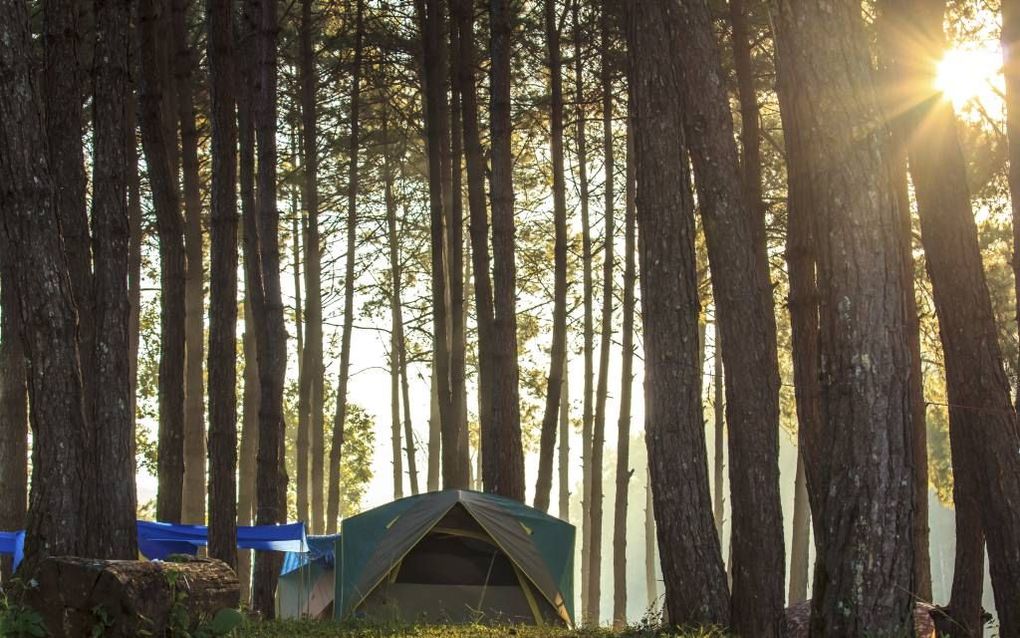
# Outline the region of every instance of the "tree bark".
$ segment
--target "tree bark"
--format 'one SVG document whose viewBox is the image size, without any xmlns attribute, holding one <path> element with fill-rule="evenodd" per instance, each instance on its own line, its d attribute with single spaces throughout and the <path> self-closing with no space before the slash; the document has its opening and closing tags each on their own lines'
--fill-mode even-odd
<svg viewBox="0 0 1020 638">
<path fill-rule="evenodd" d="M 616 480 L 613 545 L 614 565 L 614 593 L 613 624 L 616 629 L 625 628 L 627 621 L 627 520 L 630 477 L 634 473 L 630 466 L 629 453 L 633 378 L 636 268 L 635 261 L 636 238 L 635 177 L 633 122 L 630 103 L 628 105 L 627 132 L 626 187 L 623 305 L 622 310 L 622 351 L 620 409 L 618 423 Z"/>
<path fill-rule="evenodd" d="M 184 472 L 182 491 L 182 522 L 190 524 L 205 524 L 206 456 L 203 383 L 204 315 L 202 227 L 201 217 L 202 213 L 198 152 L 198 133 L 195 122 L 196 114 L 193 97 L 193 80 L 194 64 L 188 40 L 187 16 L 189 0 L 172 0 L 171 27 L 174 48 L 173 63 L 177 117 L 180 132 L 181 168 L 185 225 L 186 266 L 185 289 L 185 345 Z"/>
<path fill-rule="evenodd" d="M 324 514 L 322 485 L 324 477 L 323 350 L 321 284 L 321 244 L 319 227 L 318 156 L 317 70 L 313 44 L 317 35 L 316 24 L 312 14 L 312 0 L 302 0 L 300 35 L 301 104 L 302 122 L 302 195 L 306 218 L 304 255 L 305 301 L 305 334 L 299 394 L 299 410 L 302 415 L 307 415 L 311 445 L 310 476 L 311 529 L 316 533 L 323 532 Z"/>
<path fill-rule="evenodd" d="M 139 0 L 142 81 L 140 100 L 140 120 L 143 145 L 155 212 L 160 249 L 161 302 L 159 384 L 159 418 L 157 519 L 166 522 L 180 522 L 182 514 L 182 493 L 184 466 L 183 433 L 185 390 L 185 264 L 184 221 L 181 215 L 176 168 L 170 94 L 168 44 L 163 36 L 169 28 L 168 0 Z"/>
<path fill-rule="evenodd" d="M 390 352 L 391 400 L 391 431 L 394 499 L 403 498 L 403 462 L 401 444 L 401 376 L 404 360 L 402 302 L 401 298 L 402 276 L 399 254 L 400 250 L 396 219 L 397 205 L 393 190 L 393 172 L 390 159 L 392 144 L 389 132 L 389 103 L 383 104 L 382 130 L 383 142 L 387 147 L 383 150 L 382 167 L 384 186 L 384 203 L 386 210 L 387 238 L 389 257 L 391 287 L 390 294 L 391 328 Z M 412 483 L 416 482 L 416 469 L 413 456 L 408 456 L 409 472 L 412 477 Z M 407 437 L 408 446 L 413 446 L 413 432 L 409 431 Z M 413 493 L 417 493 L 416 485 Z"/>
<path fill-rule="evenodd" d="M 779 386 L 775 320 L 759 203 L 748 201 L 749 181 L 758 179 L 753 167 L 745 166 L 747 175 L 742 176 L 733 131 L 732 117 L 708 2 L 698 1 L 682 5 L 674 23 L 678 50 L 685 61 L 684 68 L 704 71 L 683 73 L 685 124 L 703 219 L 717 313 L 718 343 L 726 373 L 726 411 L 730 466 L 732 585 L 731 617 L 733 630 L 740 635 L 775 636 L 784 601 L 785 563 L 778 460 Z M 742 138 L 747 147 L 751 131 L 745 130 Z"/>
<path fill-rule="evenodd" d="M 668 0 L 633 4 L 629 9 L 628 49 L 635 106 L 635 144 L 637 191 L 637 220 L 640 227 L 640 257 L 645 360 L 645 427 L 663 576 L 665 582 L 667 622 L 677 625 L 729 625 L 729 599 L 718 539 L 712 520 L 701 399 L 701 374 L 688 363 L 697 360 L 699 307 L 694 248 L 694 213 L 682 120 L 675 106 L 681 102 L 681 73 L 676 42 L 670 28 L 678 9 Z"/>
<path fill-rule="evenodd" d="M 650 465 L 646 472 L 644 523 L 645 579 L 648 608 L 654 610 L 659 598 L 655 566 L 656 562 L 656 529 L 653 508 L 653 496 L 651 484 Z"/>
<path fill-rule="evenodd" d="M 134 417 L 132 407 L 129 327 L 131 308 L 128 286 L 130 230 L 128 208 L 128 145 L 134 143 L 133 132 L 129 127 L 128 104 L 133 99 L 129 67 L 131 3 L 123 0 L 98 0 L 95 4 L 95 61 L 93 116 L 94 133 L 92 218 L 94 269 L 92 304 L 96 331 L 94 348 L 95 394 L 92 421 L 94 425 L 95 464 L 103 470 L 97 473 L 95 520 L 97 545 L 92 557 L 114 559 L 133 559 L 137 557 Z"/>
<path fill-rule="evenodd" d="M 511 38 L 514 9 L 510 0 L 490 0 L 490 103 L 491 159 L 490 195 L 492 214 L 493 280 L 494 317 L 493 328 L 493 362 L 495 370 L 492 381 L 491 428 L 482 435 L 484 490 L 523 502 L 525 496 L 523 451 L 521 438 L 517 346 L 515 236 L 511 138 L 512 129 L 510 96 L 511 80 Z"/>
<path fill-rule="evenodd" d="M 5 498 L 0 501 L 0 530 L 24 530 L 28 503 L 28 393 L 26 374 L 26 355 L 21 327 L 21 320 L 14 269 L 0 262 L 0 479 L 5 487 Z M 0 562 L 0 582 L 6 583 L 12 572 L 12 557 L 6 556 Z"/>
<path fill-rule="evenodd" d="M 276 193 L 277 69 L 277 17 L 275 0 L 259 0 L 258 28 L 256 39 L 258 74 L 255 110 L 255 121 L 258 162 L 257 181 L 258 194 L 256 215 L 247 220 L 246 232 L 257 239 L 258 268 L 254 269 L 251 294 L 257 346 L 260 393 L 256 487 L 257 491 L 256 525 L 268 525 L 284 522 L 286 515 L 282 495 L 286 494 L 285 477 L 281 480 L 281 437 L 283 429 L 283 387 L 286 368 L 286 331 L 284 323 L 280 276 L 279 216 Z M 281 561 L 279 554 L 259 551 L 255 555 L 252 609 L 268 619 L 275 617 L 275 592 Z"/>
<path fill-rule="evenodd" d="M 475 300 L 475 308 L 478 336 L 478 358 L 479 394 L 478 417 L 481 432 L 490 432 L 494 426 L 492 421 L 493 377 L 497 372 L 493 356 L 494 320 L 492 289 L 490 274 L 489 227 L 485 188 L 485 162 L 480 137 L 477 92 L 475 78 L 475 59 L 474 9 L 471 0 L 452 0 L 451 9 L 458 28 L 460 52 L 457 58 L 456 79 L 462 103 L 461 114 L 464 131 L 465 163 L 468 185 L 469 229 Z"/>
<path fill-rule="evenodd" d="M 550 503 L 554 457 L 566 358 L 567 253 L 568 248 L 565 173 L 564 168 L 562 62 L 560 50 L 560 34 L 555 0 L 546 0 L 544 11 L 547 61 L 550 75 L 550 148 L 552 159 L 553 218 L 554 232 L 554 277 L 552 341 L 544 411 L 541 428 L 538 476 L 536 483 L 534 502 L 535 508 L 547 513 Z"/>
<path fill-rule="evenodd" d="M 560 519 L 569 522 L 570 518 L 570 449 L 570 436 L 571 430 L 569 392 L 569 355 L 565 353 L 564 357 L 558 424 L 559 430 L 558 459 L 557 463 L 558 475 L 558 515 Z"/>
<path fill-rule="evenodd" d="M 135 23 L 136 9 L 132 9 L 132 13 L 129 28 L 129 54 L 130 92 L 126 107 L 126 117 L 128 121 L 126 127 L 128 138 L 126 154 L 128 189 L 128 219 L 130 235 L 128 249 L 128 292 L 131 305 L 128 330 L 129 346 L 129 382 L 131 402 L 130 410 L 133 426 L 137 417 L 137 387 L 138 355 L 140 338 L 142 245 L 144 232 L 142 215 L 137 130 L 138 126 L 138 93 L 139 75 L 137 31 Z"/>
<path fill-rule="evenodd" d="M 718 322 L 714 328 L 715 337 L 713 363 L 714 369 L 712 382 L 713 394 L 712 406 L 713 410 L 713 434 L 714 448 L 713 471 L 713 517 L 717 533 L 721 541 L 723 537 L 722 528 L 725 511 L 725 404 L 723 387 L 724 383 L 724 369 L 721 350 Z"/>
<path fill-rule="evenodd" d="M 209 555 L 224 562 L 234 570 L 237 566 L 236 530 L 237 520 L 237 442 L 236 351 L 238 242 L 237 177 L 237 132 L 234 83 L 233 4 L 231 0 L 207 0 L 206 8 L 212 127 L 212 158 L 209 341 L 208 363 L 209 427 L 208 451 L 209 465 Z"/>
<path fill-rule="evenodd" d="M 889 177 L 888 130 L 882 125 L 865 27 L 858 5 L 779 1 L 776 5 L 776 38 L 780 71 L 779 94 L 786 132 L 796 131 L 787 154 L 798 156 L 789 175 L 791 199 L 803 196 L 801 213 L 813 215 L 819 291 L 819 369 L 821 414 L 819 432 L 805 438 L 804 454 L 819 549 L 813 590 L 812 635 L 896 635 L 910 631 L 913 592 L 912 423 L 909 347 L 903 327 L 907 320 L 903 302 L 905 288 L 899 205 Z M 834 156 L 832 147 L 845 150 Z"/>
<path fill-rule="evenodd" d="M 0 69 L 0 199 L 5 202 L 0 230 L 0 256 L 5 287 L 12 281 L 18 305 L 28 370 L 27 383 L 32 409 L 30 416 L 33 437 L 32 498 L 26 521 L 27 533 L 23 570 L 30 574 L 45 556 L 80 553 L 88 549 L 90 526 L 83 506 L 85 465 L 93 461 L 87 458 L 86 425 L 80 360 L 78 355 L 74 293 L 60 239 L 59 199 L 47 163 L 42 100 L 35 84 L 28 6 L 15 0 L 0 1 Z"/>
<path fill-rule="evenodd" d="M 575 109 L 576 125 L 575 133 L 578 168 L 578 184 L 581 215 L 582 237 L 583 305 L 583 348 L 582 449 L 582 514 L 581 585 L 582 623 L 591 623 L 589 606 L 590 600 L 588 589 L 590 582 L 590 546 L 591 528 L 588 510 L 591 506 L 592 444 L 594 420 L 594 365 L 593 280 L 591 227 L 589 209 L 589 182 L 587 170 L 587 150 L 582 38 L 583 32 L 580 16 L 580 0 L 573 0 L 571 6 L 574 53 Z"/>
<path fill-rule="evenodd" d="M 360 101 L 364 30 L 364 0 L 356 0 L 355 47 L 352 77 L 351 120 L 346 231 L 347 237 L 347 249 L 345 265 L 344 310 L 336 411 L 333 426 L 328 470 L 329 474 L 326 528 L 328 534 L 336 533 L 340 514 L 340 465 L 347 409 L 347 392 L 349 377 L 351 343 L 354 315 L 355 262 L 357 242 L 357 197 L 359 185 L 359 173 L 358 154 L 360 146 Z"/>
</svg>

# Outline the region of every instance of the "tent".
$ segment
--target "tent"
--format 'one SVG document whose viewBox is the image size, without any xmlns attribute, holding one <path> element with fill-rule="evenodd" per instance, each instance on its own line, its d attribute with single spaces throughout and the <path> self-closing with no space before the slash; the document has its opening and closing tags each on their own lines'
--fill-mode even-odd
<svg viewBox="0 0 1020 638">
<path fill-rule="evenodd" d="M 277 589 L 278 616 L 282 618 L 304 618 L 323 619 L 332 617 L 335 590 L 334 549 L 340 535 L 307 536 L 308 552 L 289 552 L 285 554 Z"/>
<path fill-rule="evenodd" d="M 413 622 L 499 622 L 545 625 L 571 625 L 573 616 L 573 564 L 575 531 L 572 525 L 510 499 L 472 491 L 448 490 L 400 499 L 343 521 L 337 552 L 335 618 L 359 617 L 384 621 Z"/>
<path fill-rule="evenodd" d="M 12 567 L 15 571 L 20 564 L 23 558 L 25 535 L 25 530 L 10 532 L 0 532 L 0 554 L 11 555 L 13 560 Z"/>
</svg>

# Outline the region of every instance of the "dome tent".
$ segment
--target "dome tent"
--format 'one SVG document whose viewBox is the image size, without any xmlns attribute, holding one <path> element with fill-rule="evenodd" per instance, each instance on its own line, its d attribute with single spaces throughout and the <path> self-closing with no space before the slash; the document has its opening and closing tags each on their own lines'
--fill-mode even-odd
<svg viewBox="0 0 1020 638">
<path fill-rule="evenodd" d="M 344 520 L 337 545 L 335 615 L 340 620 L 356 617 L 387 621 L 420 622 L 497 622 L 571 625 L 573 616 L 573 564 L 575 527 L 518 502 L 495 495 L 463 490 L 446 490 L 401 499 Z"/>
</svg>

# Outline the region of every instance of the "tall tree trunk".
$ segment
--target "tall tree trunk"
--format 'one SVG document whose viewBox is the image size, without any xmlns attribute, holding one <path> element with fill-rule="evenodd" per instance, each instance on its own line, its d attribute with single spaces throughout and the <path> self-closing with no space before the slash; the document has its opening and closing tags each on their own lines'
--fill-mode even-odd
<svg viewBox="0 0 1020 638">
<path fill-rule="evenodd" d="M 198 152 L 198 132 L 196 127 L 193 94 L 193 77 L 194 64 L 188 40 L 187 16 L 189 0 L 172 0 L 173 73 L 175 82 L 177 117 L 180 126 L 181 170 L 183 181 L 183 196 L 187 269 L 185 283 L 185 337 L 186 347 L 184 433 L 184 480 L 182 490 L 182 523 L 201 524 L 205 523 L 206 455 L 203 390 L 204 310 L 203 287 L 202 212 Z"/>
<path fill-rule="evenodd" d="M 795 478 L 790 567 L 788 604 L 793 605 L 807 599 L 807 593 L 809 565 L 810 510 L 808 500 L 804 462 L 802 455 L 798 452 L 797 466 Z"/>
<path fill-rule="evenodd" d="M 564 168 L 562 63 L 560 49 L 560 34 L 555 0 L 545 0 L 545 16 L 546 50 L 550 75 L 550 147 L 552 158 L 553 217 L 554 233 L 554 296 L 552 339 L 545 405 L 541 428 L 538 476 L 536 484 L 534 506 L 545 513 L 549 509 L 552 485 L 553 459 L 558 425 L 566 355 L 567 254 L 568 247 L 565 174 Z"/>
<path fill-rule="evenodd" d="M 24 530 L 28 503 L 28 395 L 24 341 L 20 325 L 21 319 L 14 270 L 5 264 L 0 263 L 0 479 L 5 487 L 5 497 L 0 502 L 0 530 Z M 0 561 L 0 582 L 5 584 L 12 573 L 12 557 L 4 556 Z"/>
<path fill-rule="evenodd" d="M 2 0 L 0 8 L 0 108 L 0 197 L 5 202 L 0 235 L 0 272 L 5 273 L 4 290 L 14 283 L 28 368 L 27 385 L 32 408 L 30 415 L 33 439 L 32 494 L 26 521 L 25 573 L 30 573 L 47 555 L 75 555 L 87 550 L 92 532 L 84 507 L 86 465 L 95 462 L 86 455 L 86 425 L 80 360 L 77 349 L 77 321 L 74 293 L 61 243 L 58 194 L 47 163 L 42 100 L 36 88 L 28 6 L 17 0 Z"/>
<path fill-rule="evenodd" d="M 510 93 L 511 85 L 511 38 L 514 8 L 510 0 L 490 0 L 490 103 L 491 161 L 490 194 L 492 225 L 494 318 L 493 327 L 493 362 L 496 371 L 492 380 L 491 429 L 483 434 L 483 481 L 485 490 L 519 501 L 525 500 L 524 467 L 520 421 L 517 339 L 514 201 L 511 138 L 512 129 Z"/>
<path fill-rule="evenodd" d="M 238 242 L 237 197 L 237 125 L 235 116 L 233 6 L 232 0 L 208 0 L 206 7 L 212 129 L 212 158 L 209 341 L 208 363 L 209 425 L 208 451 L 209 465 L 209 556 L 225 561 L 232 569 L 237 567 L 236 529 L 237 521 L 237 442 L 236 351 Z"/>
<path fill-rule="evenodd" d="M 635 260 L 636 240 L 635 163 L 633 141 L 633 123 L 630 100 L 628 100 L 626 174 L 626 191 L 622 339 L 621 386 L 617 441 L 617 457 L 613 544 L 614 566 L 614 601 L 613 614 L 614 628 L 621 629 L 627 625 L 627 521 L 630 478 L 634 472 L 630 467 L 629 453 L 633 378 L 636 268 Z"/>
<path fill-rule="evenodd" d="M 708 2 L 700 0 L 685 5 L 673 16 L 678 50 L 688 68 L 704 69 L 697 73 L 683 73 L 685 124 L 703 219 L 717 313 L 718 343 L 726 373 L 726 409 L 730 464 L 732 583 L 731 629 L 741 636 L 775 636 L 784 602 L 785 564 L 778 459 L 779 440 L 778 365 L 775 319 L 759 204 L 750 201 L 743 185 L 758 178 L 751 167 L 745 180 L 741 177 L 727 90 Z M 742 137 L 748 146 L 750 130 Z"/>
<path fill-rule="evenodd" d="M 451 187 L 447 234 L 448 258 L 448 280 L 450 303 L 450 373 L 452 425 L 449 435 L 456 445 L 452 446 L 451 460 L 454 464 L 451 487 L 469 488 L 471 483 L 470 446 L 467 420 L 466 359 L 466 319 L 464 251 L 464 200 L 463 175 L 464 149 L 462 119 L 462 107 L 456 75 L 459 64 L 460 46 L 459 30 L 447 21 L 446 26 L 449 32 L 449 60 L 445 73 L 451 87 L 450 115 L 449 119 L 451 151 Z M 443 2 L 448 5 L 449 0 Z"/>
<path fill-rule="evenodd" d="M 185 391 L 185 265 L 184 220 L 181 214 L 176 170 L 173 113 L 171 109 L 168 42 L 162 35 L 169 30 L 168 0 L 139 0 L 139 17 L 142 77 L 140 101 L 140 119 L 143 147 L 156 217 L 160 249 L 161 302 L 159 384 L 159 415 L 157 520 L 168 522 L 181 522 L 184 463 L 183 432 Z"/>
<path fill-rule="evenodd" d="M 681 101 L 681 69 L 672 30 L 678 9 L 668 0 L 634 4 L 629 8 L 628 45 L 635 106 L 635 144 L 637 192 L 637 220 L 640 227 L 640 257 L 645 360 L 645 427 L 663 576 L 666 590 L 666 612 L 670 623 L 678 625 L 729 625 L 729 596 L 717 535 L 712 521 L 701 400 L 701 373 L 688 363 L 698 359 L 698 292 L 696 279 L 694 210 L 682 123 L 677 106 Z"/>
<path fill-rule="evenodd" d="M 589 183 L 587 171 L 586 108 L 584 93 L 582 31 L 580 16 L 580 0 L 573 0 L 571 7 L 574 51 L 575 106 L 576 128 L 576 150 L 578 166 L 578 184 L 581 214 L 582 238 L 583 300 L 583 349 L 582 448 L 582 513 L 581 587 L 582 623 L 591 622 L 588 589 L 590 582 L 590 547 L 591 525 L 587 512 L 591 505 L 592 446 L 593 428 L 594 363 L 593 280 L 591 227 L 589 211 Z"/>
<path fill-rule="evenodd" d="M 257 504 L 256 525 L 268 525 L 284 522 L 286 513 L 281 506 L 286 502 L 281 496 L 286 494 L 285 476 L 281 479 L 281 437 L 283 429 L 283 388 L 287 359 L 280 274 L 279 216 L 276 193 L 277 71 L 277 20 L 275 0 L 259 0 L 257 43 L 258 76 L 255 121 L 258 162 L 257 181 L 257 215 L 249 219 L 246 231 L 257 237 L 257 268 L 254 273 L 251 295 L 257 342 L 258 366 L 260 382 L 259 439 L 257 458 Z M 275 616 L 275 593 L 281 560 L 277 553 L 259 551 L 255 556 L 252 608 L 267 619 Z"/>
<path fill-rule="evenodd" d="M 571 430 L 569 392 L 569 355 L 565 352 L 564 357 L 558 420 L 559 433 L 558 438 L 558 459 L 557 463 L 558 475 L 558 515 L 560 519 L 569 522 L 570 518 L 570 453 L 570 436 Z"/>
<path fill-rule="evenodd" d="M 720 342 L 718 322 L 714 328 L 715 337 L 714 350 L 714 369 L 712 382 L 713 392 L 713 436 L 714 448 L 713 471 L 713 516 L 717 533 L 721 541 L 723 537 L 722 529 L 725 512 L 725 407 L 723 386 L 724 382 L 724 370 Z"/>
<path fill-rule="evenodd" d="M 391 324 L 390 357 L 391 395 L 391 431 L 394 499 L 403 498 L 403 464 L 401 444 L 401 391 L 400 382 L 404 359 L 402 304 L 401 297 L 402 277 L 399 254 L 399 243 L 396 220 L 397 204 L 393 190 L 393 172 L 391 164 L 392 141 L 389 132 L 389 106 L 387 102 L 383 106 L 382 129 L 383 143 L 387 145 L 383 152 L 383 160 L 384 202 L 386 210 L 387 234 L 391 283 L 390 298 Z M 409 470 L 412 477 L 412 483 L 416 482 L 416 469 L 413 456 L 408 456 Z M 413 432 L 409 432 L 407 437 L 408 445 L 413 446 Z M 417 493 L 416 485 L 413 493 Z"/>
<path fill-rule="evenodd" d="M 494 359 L 494 314 L 490 272 L 488 220 L 485 190 L 485 163 L 480 138 L 477 92 L 475 78 L 475 58 L 474 10 L 472 0 L 452 0 L 451 9 L 458 28 L 460 52 L 457 58 L 456 79 L 462 103 L 461 113 L 464 131 L 465 163 L 468 185 L 469 227 L 478 337 L 478 355 L 479 397 L 478 414 L 481 433 L 491 432 L 494 426 L 492 420 L 493 376 L 498 373 Z"/>
<path fill-rule="evenodd" d="M 590 527 L 589 550 L 589 612 L 595 622 L 600 621 L 603 507 L 603 464 L 610 349 L 612 341 L 614 247 L 615 238 L 614 209 L 615 191 L 614 187 L 615 171 L 612 124 L 613 118 L 612 79 L 609 59 L 611 43 L 611 8 L 607 5 L 602 8 L 600 45 L 603 124 L 604 182 L 604 242 L 601 335 L 599 358 L 599 372 L 596 390 L 592 437 L 590 502 L 586 504 Z"/>
<path fill-rule="evenodd" d="M 137 131 L 138 117 L 138 96 L 139 72 L 137 40 L 137 30 L 135 26 L 136 12 L 133 8 L 129 28 L 129 64 L 131 87 L 126 109 L 128 143 L 126 150 L 126 166 L 128 185 L 128 219 L 130 235 L 128 249 L 128 292 L 131 305 L 128 330 L 129 346 L 129 380 L 131 403 L 131 416 L 133 423 L 137 416 L 137 377 L 140 334 L 141 296 L 141 273 L 143 229 Z"/>
<path fill-rule="evenodd" d="M 329 480 L 328 485 L 326 531 L 331 534 L 336 532 L 340 513 L 340 464 L 345 428 L 351 345 L 354 316 L 354 304 L 355 264 L 357 240 L 357 197 L 359 185 L 359 172 L 358 155 L 360 147 L 360 101 L 364 30 L 364 0 L 356 0 L 355 46 L 352 76 L 351 115 L 346 233 L 347 237 L 347 250 L 345 264 L 344 307 L 336 413 L 334 419 L 328 468 Z"/>
<path fill-rule="evenodd" d="M 297 427 L 295 435 L 296 495 L 296 520 L 301 521 L 309 521 L 310 503 L 309 468 L 310 446 L 310 425 L 308 412 L 301 410 L 300 390 L 302 380 L 299 375 L 305 370 L 304 359 L 307 355 L 304 337 L 307 328 L 302 315 L 303 310 L 301 288 L 302 283 L 301 264 L 302 247 L 301 243 L 303 216 L 300 205 L 295 201 L 292 223 L 292 251 L 294 286 L 296 352 L 298 360 L 299 379 Z"/>
<path fill-rule="evenodd" d="M 244 362 L 242 403 L 243 407 L 241 436 L 238 465 L 238 525 L 252 525 L 254 513 L 257 453 L 258 448 L 260 391 L 256 335 L 253 315 L 255 276 L 258 265 L 257 236 L 254 232 L 254 224 L 248 222 L 255 217 L 255 143 L 254 121 L 255 71 L 254 65 L 258 7 L 254 1 L 248 0 L 242 6 L 237 32 L 238 52 L 236 70 L 239 78 L 237 110 L 238 120 L 238 184 L 243 224 L 240 229 L 244 263 L 245 296 L 243 301 L 245 330 L 242 336 Z M 251 597 L 252 550 L 243 550 L 238 553 L 238 575 L 241 591 L 241 602 L 248 603 Z"/>
<path fill-rule="evenodd" d="M 403 325 L 401 320 L 399 336 L 398 348 L 403 408 L 403 417 L 405 448 L 411 493 L 416 496 L 419 492 L 419 480 L 417 467 L 416 444 L 411 416 L 409 384 L 407 371 L 406 344 L 404 337 Z"/>
<path fill-rule="evenodd" d="M 432 373 L 430 379 L 430 406 L 429 429 L 427 445 L 427 479 L 426 488 L 428 492 L 440 490 L 440 472 L 441 426 L 440 403 L 435 356 L 432 363 Z"/>
<path fill-rule="evenodd" d="M 305 267 L 305 329 L 304 346 L 299 386 L 299 412 L 307 417 L 311 446 L 310 475 L 311 528 L 316 533 L 322 533 L 324 520 L 323 493 L 324 471 L 323 352 L 321 284 L 321 253 L 319 223 L 318 167 L 317 70 L 313 44 L 317 35 L 316 24 L 312 14 L 313 0 L 302 0 L 300 31 L 300 65 L 302 132 L 302 195 L 306 218 L 304 255 Z"/>
<path fill-rule="evenodd" d="M 128 104 L 133 99 L 129 67 L 131 3 L 120 0 L 98 0 L 95 4 L 95 59 L 93 115 L 94 128 L 92 222 L 93 237 L 92 246 L 95 267 L 93 301 L 96 332 L 93 359 L 95 367 L 95 395 L 92 422 L 95 427 L 95 463 L 104 470 L 98 474 L 96 524 L 98 545 L 92 556 L 114 559 L 135 559 L 137 555 L 134 416 L 132 410 L 130 348 L 129 332 L 131 308 L 128 286 L 130 231 L 128 207 L 128 145 L 134 143 L 133 132 L 129 127 Z"/>
<path fill-rule="evenodd" d="M 922 92 L 910 83 L 906 97 L 914 108 L 898 122 L 904 129 L 903 139 L 909 140 L 909 163 L 916 194 L 922 235 L 945 358 L 954 472 L 965 483 L 959 487 L 962 502 L 975 497 L 980 503 L 980 518 L 988 546 L 990 573 L 1003 635 L 1020 634 L 1020 509 L 1020 463 L 1014 450 L 1020 445 L 1010 392 L 997 339 L 997 327 L 986 280 L 970 199 L 965 160 L 957 134 L 956 120 L 951 101 L 927 88 L 932 86 L 937 69 L 933 60 L 941 57 L 946 47 L 943 26 L 945 2 L 884 6 L 892 25 L 912 34 L 918 45 L 895 52 L 903 81 L 924 82 Z M 965 625 L 972 625 L 980 607 L 956 610 L 954 602 L 980 601 L 980 576 L 970 582 L 975 591 L 950 602 Z M 964 543 L 971 548 L 977 548 L 979 530 L 968 520 L 957 527 L 974 535 Z M 960 590 L 954 582 L 954 595 Z"/>
<path fill-rule="evenodd" d="M 887 327 L 905 325 L 903 256 L 898 235 L 901 229 L 897 198 L 889 178 L 888 129 L 879 124 L 882 112 L 875 93 L 867 37 L 859 6 L 852 3 L 780 2 L 776 16 L 780 101 L 786 131 L 797 131 L 788 152 L 798 156 L 789 175 L 791 197 L 804 207 L 799 214 L 813 215 L 819 291 L 818 352 L 821 405 L 820 430 L 805 438 L 803 449 L 819 547 L 813 591 L 812 635 L 897 635 L 910 632 L 913 604 L 912 422 L 909 349 L 905 332 Z"/>
</svg>

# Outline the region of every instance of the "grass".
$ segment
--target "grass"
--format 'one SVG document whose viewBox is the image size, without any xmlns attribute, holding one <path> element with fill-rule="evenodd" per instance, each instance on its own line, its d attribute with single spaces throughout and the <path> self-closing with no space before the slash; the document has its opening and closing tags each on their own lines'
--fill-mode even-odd
<svg viewBox="0 0 1020 638">
<path fill-rule="evenodd" d="M 609 629 L 592 629 L 572 630 L 545 627 L 469 625 L 431 626 L 392 626 L 339 624 L 326 621 L 304 621 L 282 620 L 269 622 L 252 622 L 237 631 L 237 635 L 247 638 L 321 638 L 332 637 L 355 638 L 671 638 L 725 638 L 725 634 L 716 630 L 705 629 L 678 633 L 669 633 L 646 627 L 635 627 L 620 631 L 613 631 Z"/>
</svg>

